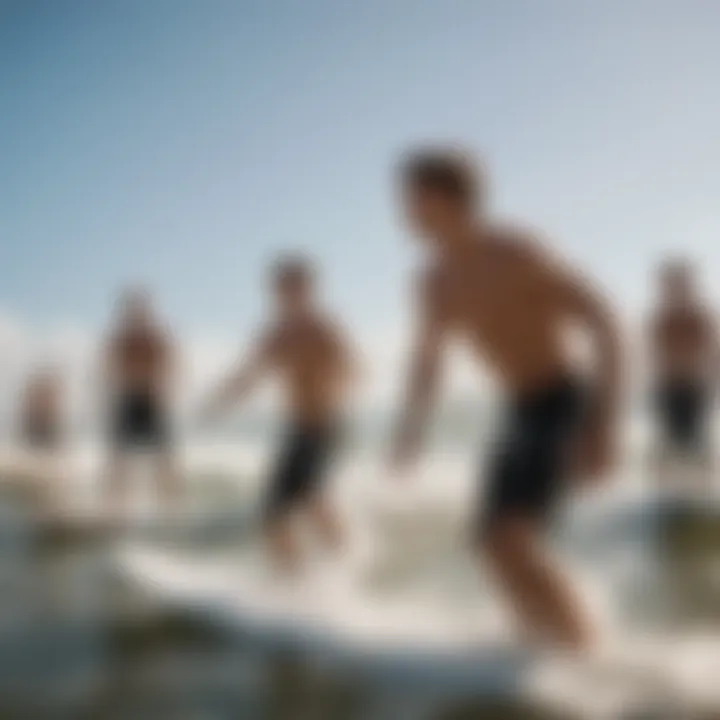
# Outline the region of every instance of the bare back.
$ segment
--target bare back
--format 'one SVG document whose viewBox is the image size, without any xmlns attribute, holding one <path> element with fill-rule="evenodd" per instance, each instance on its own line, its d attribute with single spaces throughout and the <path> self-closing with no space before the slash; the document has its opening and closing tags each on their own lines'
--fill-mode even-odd
<svg viewBox="0 0 720 720">
<path fill-rule="evenodd" d="M 509 390 L 517 392 L 531 391 L 567 372 L 569 363 L 565 347 L 566 307 L 559 300 L 557 279 L 543 256 L 541 246 L 522 240 L 518 242 L 517 233 L 491 229 L 485 237 L 435 266 L 426 280 L 426 300 L 444 330 L 468 342 L 479 357 L 483 359 Z"/>
<path fill-rule="evenodd" d="M 285 321 L 270 334 L 267 344 L 273 365 L 280 375 L 289 411 L 293 420 L 302 424 L 323 424 L 335 421 L 342 413 L 346 387 L 349 358 L 349 350 L 341 331 L 330 321 L 320 315 Z"/>
</svg>

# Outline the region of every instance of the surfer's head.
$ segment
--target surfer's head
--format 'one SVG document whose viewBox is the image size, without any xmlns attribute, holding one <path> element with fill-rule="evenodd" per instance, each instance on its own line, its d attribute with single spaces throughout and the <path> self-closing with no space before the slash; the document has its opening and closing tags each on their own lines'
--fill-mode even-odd
<svg viewBox="0 0 720 720">
<path fill-rule="evenodd" d="M 316 274 L 314 264 L 307 258 L 300 255 L 285 255 L 274 263 L 271 273 L 271 281 L 276 298 L 282 312 L 295 312 L 304 310 L 310 305 L 313 298 Z"/>
<path fill-rule="evenodd" d="M 137 285 L 126 288 L 120 295 L 118 306 L 118 313 L 122 326 L 130 328 L 139 328 L 148 326 L 152 323 L 153 311 L 153 305 L 151 296 L 149 290 L 142 286 Z"/>
<path fill-rule="evenodd" d="M 482 170 L 466 154 L 451 148 L 435 148 L 431 147 L 413 151 L 407 154 L 400 164 L 400 179 L 404 210 L 408 223 L 417 234 L 442 246 L 468 236 L 472 231 L 483 205 L 484 186 Z"/>
<path fill-rule="evenodd" d="M 672 304 L 683 304 L 693 299 L 696 293 L 696 283 L 695 270 L 691 262 L 687 259 L 675 257 L 665 260 L 661 265 L 659 271 L 659 289 L 661 297 L 665 302 Z"/>
</svg>

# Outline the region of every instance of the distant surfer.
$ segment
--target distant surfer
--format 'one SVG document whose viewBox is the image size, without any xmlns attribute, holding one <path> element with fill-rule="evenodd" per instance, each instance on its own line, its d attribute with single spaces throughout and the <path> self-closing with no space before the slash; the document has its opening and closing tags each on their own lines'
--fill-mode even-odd
<svg viewBox="0 0 720 720">
<path fill-rule="evenodd" d="M 498 223 L 488 217 L 480 172 L 467 158 L 444 148 L 431 148 L 409 155 L 401 167 L 401 182 L 405 209 L 412 229 L 422 238 L 431 257 L 417 287 L 417 332 L 411 359 L 408 393 L 393 445 L 392 462 L 397 471 L 415 458 L 440 379 L 444 346 L 453 338 L 464 340 L 487 365 L 509 396 L 506 425 L 500 430 L 483 484 L 483 498 L 478 502 L 474 538 L 476 549 L 485 557 L 526 630 L 539 639 L 577 648 L 587 647 L 593 640 L 592 627 L 569 583 L 545 552 L 541 534 L 555 506 L 568 492 L 568 473 L 579 479 L 597 478 L 609 469 L 614 453 L 616 422 L 620 401 L 621 367 L 618 328 L 608 302 L 585 277 L 553 256 L 532 231 Z M 587 386 L 568 355 L 564 331 L 573 327 L 586 331 L 593 341 L 595 374 Z"/>
<path fill-rule="evenodd" d="M 344 330 L 320 306 L 317 299 L 315 272 L 310 262 L 300 257 L 286 257 L 277 262 L 271 272 L 271 284 L 277 307 L 276 319 L 261 332 L 244 362 L 215 391 L 203 411 L 203 416 L 209 420 L 243 399 L 269 374 L 279 378 L 289 414 L 284 440 L 270 479 L 265 508 L 265 529 L 271 552 L 278 564 L 285 569 L 295 568 L 301 558 L 296 525 L 299 514 L 308 517 L 323 541 L 330 546 L 338 546 L 342 539 L 341 525 L 327 495 L 325 482 L 330 463 L 337 448 L 346 409 L 347 394 L 355 365 Z"/>
<path fill-rule="evenodd" d="M 50 370 L 41 370 L 31 374 L 27 381 L 22 394 L 20 406 L 19 433 L 22 443 L 26 448 L 39 452 L 54 451 L 60 446 L 62 435 L 62 399 L 60 378 L 58 374 Z"/>
<path fill-rule="evenodd" d="M 60 481 L 63 444 L 63 390 L 60 374 L 52 369 L 41 369 L 31 373 L 27 380 L 20 397 L 18 424 L 18 436 L 25 458 L 21 470 L 23 477 L 27 477 L 46 509 L 53 509 L 58 502 L 60 492 L 56 484 Z"/>
<path fill-rule="evenodd" d="M 654 406 L 659 433 L 657 446 L 653 454 L 653 466 L 662 484 L 671 482 L 665 472 L 673 459 L 688 460 L 709 471 L 711 464 L 708 423 L 717 380 L 720 357 L 716 324 L 698 289 L 694 269 L 689 262 L 677 259 L 665 262 L 658 271 L 659 299 L 649 323 L 650 367 L 654 388 Z"/>
<path fill-rule="evenodd" d="M 128 486 L 128 465 L 131 455 L 138 452 L 149 452 L 154 460 L 157 489 L 167 510 L 179 500 L 179 479 L 176 471 L 170 423 L 170 417 L 175 366 L 175 351 L 169 332 L 158 322 L 149 293 L 141 288 L 133 288 L 121 295 L 116 323 L 105 346 L 103 367 L 106 397 L 108 401 L 110 441 L 110 466 L 106 489 L 106 500 L 112 513 L 123 513 L 126 509 Z"/>
</svg>

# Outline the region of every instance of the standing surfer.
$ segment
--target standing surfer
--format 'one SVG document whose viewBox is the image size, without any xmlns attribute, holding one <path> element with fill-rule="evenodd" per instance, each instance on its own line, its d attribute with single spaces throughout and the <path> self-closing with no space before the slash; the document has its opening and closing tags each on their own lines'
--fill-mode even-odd
<svg viewBox="0 0 720 720">
<path fill-rule="evenodd" d="M 592 629 L 570 583 L 543 548 L 542 533 L 553 509 L 567 493 L 567 471 L 579 478 L 599 476 L 610 468 L 613 457 L 621 382 L 621 361 L 617 325 L 608 303 L 584 276 L 554 257 L 531 231 L 496 223 L 487 215 L 479 173 L 464 156 L 432 147 L 410 155 L 402 166 L 401 181 L 405 210 L 413 231 L 422 238 L 432 258 L 417 285 L 417 335 L 411 362 L 407 399 L 393 445 L 393 463 L 397 469 L 415 458 L 441 374 L 443 350 L 451 336 L 465 340 L 492 371 L 509 396 L 507 425 L 498 436 L 490 466 L 485 473 L 483 500 L 478 506 L 474 534 L 476 550 L 486 558 L 522 624 L 532 633 L 572 647 L 586 647 L 592 640 Z M 593 338 L 595 370 L 588 395 L 568 355 L 564 331 L 578 325 Z"/>
<path fill-rule="evenodd" d="M 654 405 L 659 433 L 657 446 L 653 453 L 653 467 L 658 477 L 667 480 L 666 472 L 672 459 L 682 459 L 698 465 L 705 475 L 709 475 L 711 464 L 708 424 L 715 388 L 719 353 L 718 339 L 715 323 L 698 289 L 694 268 L 687 261 L 675 259 L 665 262 L 660 268 L 658 275 L 659 300 L 649 322 L 649 340 L 650 368 L 654 390 Z"/>
<path fill-rule="evenodd" d="M 231 405 L 240 402 L 267 375 L 276 375 L 280 379 L 289 415 L 285 438 L 271 475 L 265 510 L 265 530 L 270 549 L 276 561 L 286 569 L 295 567 L 300 558 L 296 524 L 300 515 L 309 518 L 315 530 L 327 544 L 335 546 L 341 542 L 341 526 L 326 492 L 325 481 L 330 461 L 337 448 L 354 362 L 344 330 L 319 306 L 316 294 L 315 271 L 306 259 L 296 257 L 281 259 L 272 269 L 271 284 L 277 308 L 276 319 L 263 330 L 247 358 L 212 395 L 203 413 L 207 417 L 217 416 Z"/>
<path fill-rule="evenodd" d="M 121 296 L 116 323 L 105 345 L 103 363 L 105 390 L 109 405 L 111 455 L 106 497 L 111 512 L 124 512 L 128 487 L 128 463 L 131 453 L 142 451 L 151 453 L 155 466 L 156 484 L 166 509 L 175 504 L 179 495 L 179 479 L 176 471 L 170 424 L 170 414 L 175 366 L 175 350 L 169 334 L 157 319 L 151 298 L 145 289 L 135 288 L 127 291 Z"/>
<path fill-rule="evenodd" d="M 18 429 L 20 444 L 24 448 L 27 462 L 23 464 L 23 469 L 30 477 L 32 486 L 37 492 L 43 505 L 49 509 L 56 509 L 60 493 L 58 486 L 60 480 L 63 444 L 63 413 L 64 409 L 63 384 L 59 373 L 49 369 L 42 369 L 32 373 L 27 380 L 20 398 Z"/>
</svg>

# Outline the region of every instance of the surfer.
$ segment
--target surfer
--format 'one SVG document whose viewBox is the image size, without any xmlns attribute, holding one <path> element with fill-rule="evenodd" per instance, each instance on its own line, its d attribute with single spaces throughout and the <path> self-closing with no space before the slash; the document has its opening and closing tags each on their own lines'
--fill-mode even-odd
<svg viewBox="0 0 720 720">
<path fill-rule="evenodd" d="M 497 437 L 491 462 L 485 473 L 483 500 L 478 503 L 473 534 L 476 549 L 485 557 L 523 625 L 531 634 L 573 647 L 585 647 L 592 641 L 592 629 L 569 583 L 544 550 L 541 533 L 558 501 L 567 493 L 566 472 L 587 480 L 599 478 L 609 469 L 614 452 L 614 435 L 620 397 L 621 366 L 618 329 L 607 301 L 585 277 L 556 258 L 531 231 L 495 222 L 487 213 L 481 175 L 468 158 L 439 147 L 411 153 L 400 167 L 404 205 L 412 230 L 422 238 L 431 258 L 417 285 L 417 335 L 411 359 L 408 393 L 393 443 L 391 461 L 397 472 L 415 458 L 440 377 L 444 345 L 453 337 L 464 340 L 493 373 L 509 396 L 507 424 Z M 595 371 L 590 394 L 568 355 L 564 330 L 581 327 L 593 339 Z"/>
<path fill-rule="evenodd" d="M 41 370 L 31 374 L 27 381 L 22 394 L 20 408 L 19 433 L 22 442 L 28 449 L 39 452 L 54 451 L 59 447 L 61 440 L 61 385 L 59 376 L 54 372 L 47 370 Z"/>
<path fill-rule="evenodd" d="M 277 318 L 261 332 L 248 357 L 212 394 L 201 415 L 207 419 L 216 417 L 231 405 L 241 401 L 269 374 L 279 375 L 289 411 L 286 435 L 271 477 L 265 509 L 265 531 L 270 550 L 275 560 L 285 569 L 296 567 L 300 554 L 296 533 L 297 515 L 307 516 L 322 540 L 331 547 L 337 547 L 342 541 L 341 525 L 325 491 L 325 476 L 337 446 L 351 378 L 355 367 L 354 358 L 343 330 L 318 304 L 314 269 L 308 261 L 300 257 L 287 257 L 278 261 L 271 271 L 271 284 L 277 307 Z"/>
<path fill-rule="evenodd" d="M 660 267 L 658 275 L 659 302 L 650 319 L 649 338 L 651 366 L 654 388 L 654 402 L 660 442 L 654 457 L 658 476 L 672 455 L 679 455 L 698 462 L 709 470 L 710 462 L 707 427 L 719 360 L 717 331 L 711 315 L 698 290 L 694 269 L 689 262 L 677 259 L 667 261 Z"/>
<path fill-rule="evenodd" d="M 105 346 L 103 367 L 106 396 L 109 402 L 110 446 L 110 463 L 106 499 L 111 511 L 123 512 L 125 508 L 128 480 L 128 462 L 130 454 L 139 451 L 148 451 L 152 453 L 155 466 L 156 484 L 166 509 L 177 501 L 179 493 L 179 481 L 176 471 L 169 418 L 175 359 L 175 351 L 168 332 L 157 319 L 150 296 L 146 290 L 134 287 L 121 295 L 116 323 Z"/>
<path fill-rule="evenodd" d="M 59 478 L 62 446 L 63 402 L 62 383 L 59 373 L 49 369 L 41 369 L 30 374 L 21 393 L 18 424 L 18 433 L 21 447 L 25 450 L 27 463 L 23 463 L 23 475 L 29 475 L 32 488 L 37 492 L 42 504 L 49 507 L 58 499 L 56 483 Z"/>
</svg>

